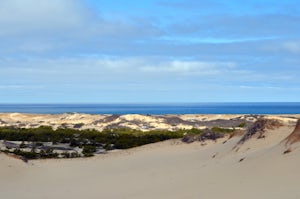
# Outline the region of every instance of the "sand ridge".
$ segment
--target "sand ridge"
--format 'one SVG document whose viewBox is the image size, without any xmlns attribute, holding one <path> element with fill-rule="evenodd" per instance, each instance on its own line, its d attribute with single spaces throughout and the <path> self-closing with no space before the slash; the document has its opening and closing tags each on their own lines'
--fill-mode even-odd
<svg viewBox="0 0 300 199">
<path fill-rule="evenodd" d="M 55 129 L 61 127 L 66 128 L 89 129 L 95 129 L 101 131 L 106 128 L 130 128 L 144 131 L 155 130 L 169 130 L 186 129 L 197 128 L 202 129 L 215 126 L 229 128 L 236 127 L 242 123 L 246 123 L 251 124 L 261 117 L 266 118 L 279 120 L 286 124 L 295 124 L 300 117 L 300 115 L 225 115 L 196 115 L 140 115 L 136 114 L 118 115 L 96 115 L 75 113 L 53 114 L 33 114 L 11 113 L 0 113 L 0 126 L 13 126 L 19 128 L 36 128 L 40 126 L 50 126 Z"/>
</svg>

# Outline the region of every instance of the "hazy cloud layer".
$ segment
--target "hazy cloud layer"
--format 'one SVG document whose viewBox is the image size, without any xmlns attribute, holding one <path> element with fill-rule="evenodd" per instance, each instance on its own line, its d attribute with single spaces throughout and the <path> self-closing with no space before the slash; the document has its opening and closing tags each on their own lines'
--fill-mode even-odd
<svg viewBox="0 0 300 199">
<path fill-rule="evenodd" d="M 154 0 L 126 2 L 97 0 L 1 0 L 0 5 L 0 102 L 164 102 L 168 101 L 179 102 L 190 101 L 194 102 L 209 101 L 298 101 L 300 84 L 300 57 L 300 5 L 296 0 L 280 1 L 273 0 L 244 2 L 234 1 L 215 1 L 211 0 L 199 1 L 188 0 L 184 1 Z"/>
</svg>

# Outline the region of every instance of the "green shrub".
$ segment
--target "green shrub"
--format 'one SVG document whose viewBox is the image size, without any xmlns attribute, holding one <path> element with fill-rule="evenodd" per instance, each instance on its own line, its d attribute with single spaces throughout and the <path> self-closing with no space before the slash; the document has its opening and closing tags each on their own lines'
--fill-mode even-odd
<svg viewBox="0 0 300 199">
<path fill-rule="evenodd" d="M 82 153 L 86 156 L 91 155 L 96 152 L 96 147 L 95 146 L 85 145 L 83 148 L 83 149 Z"/>
<path fill-rule="evenodd" d="M 238 127 L 243 128 L 247 126 L 247 123 L 243 122 L 244 123 L 240 123 L 238 126 Z"/>
<path fill-rule="evenodd" d="M 236 130 L 235 129 L 223 128 L 217 127 L 213 127 L 211 130 L 215 133 L 222 133 L 223 134 L 232 133 Z"/>
<path fill-rule="evenodd" d="M 72 147 L 78 147 L 83 148 L 83 153 L 85 157 L 91 156 L 96 152 L 98 148 L 103 148 L 107 150 L 118 149 L 126 149 L 143 145 L 171 139 L 181 138 L 185 135 L 203 134 L 203 130 L 194 128 L 189 130 L 183 129 L 174 131 L 160 130 L 154 130 L 145 132 L 128 128 L 120 129 L 106 129 L 101 132 L 94 130 L 84 130 L 61 128 L 54 130 L 50 127 L 42 126 L 37 128 L 29 128 L 29 129 L 9 127 L 0 127 L 0 140 L 15 141 L 22 141 L 21 147 L 27 148 L 23 141 L 29 141 L 35 143 L 36 147 L 42 146 L 43 142 L 62 143 L 68 144 Z M 54 153 L 52 149 L 42 150 L 38 153 L 34 148 L 31 152 L 25 152 L 18 150 L 14 151 L 15 154 L 31 159 L 42 158 L 54 158 L 58 157 L 58 153 Z M 234 131 L 234 129 L 230 129 L 214 127 L 210 130 L 217 133 L 230 133 Z M 76 153 L 68 154 L 64 152 L 63 156 L 68 158 L 73 157 L 79 157 L 80 155 Z"/>
</svg>

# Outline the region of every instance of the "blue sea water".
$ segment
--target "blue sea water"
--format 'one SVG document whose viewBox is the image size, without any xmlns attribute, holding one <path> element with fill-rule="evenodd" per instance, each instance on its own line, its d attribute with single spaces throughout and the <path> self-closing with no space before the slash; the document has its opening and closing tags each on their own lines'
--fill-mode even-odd
<svg viewBox="0 0 300 199">
<path fill-rule="evenodd" d="M 75 112 L 79 113 L 98 114 L 156 114 L 160 115 L 165 114 L 300 114 L 300 102 L 295 102 L 291 103 L 192 103 L 170 104 L 0 104 L 0 112 L 12 112 L 27 113 L 54 114 Z"/>
</svg>

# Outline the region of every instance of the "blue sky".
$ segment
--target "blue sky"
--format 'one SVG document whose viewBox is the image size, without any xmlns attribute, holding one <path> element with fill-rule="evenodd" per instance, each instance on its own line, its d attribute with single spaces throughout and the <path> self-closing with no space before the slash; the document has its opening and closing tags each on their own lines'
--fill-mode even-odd
<svg viewBox="0 0 300 199">
<path fill-rule="evenodd" d="M 133 1 L 113 0 L 0 0 L 0 103 L 137 103 L 180 102 L 274 102 L 300 101 L 300 2 L 296 0 L 253 0 L 249 1 L 225 0 L 205 0 L 201 1 L 191 0 L 153 0 Z"/>
</svg>

